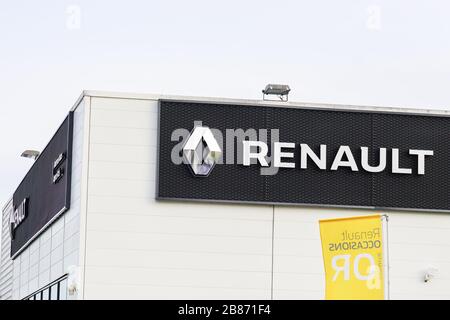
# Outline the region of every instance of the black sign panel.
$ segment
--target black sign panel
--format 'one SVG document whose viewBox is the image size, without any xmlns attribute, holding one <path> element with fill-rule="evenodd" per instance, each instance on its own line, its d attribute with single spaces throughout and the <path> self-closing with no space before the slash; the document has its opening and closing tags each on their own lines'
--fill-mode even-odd
<svg viewBox="0 0 450 320">
<path fill-rule="evenodd" d="M 14 193 L 13 198 L 13 204 L 16 214 L 12 216 L 11 227 L 11 256 L 13 257 L 30 244 L 33 239 L 48 226 L 63 212 L 69 208 L 70 202 L 71 164 L 73 119 L 73 113 L 70 113 L 66 118 L 26 175 Z M 16 215 L 16 221 L 13 220 Z"/>
<path fill-rule="evenodd" d="M 387 113 L 322 109 L 275 107 L 168 101 L 160 101 L 159 121 L 159 157 L 157 197 L 161 199 L 208 200 L 243 202 L 274 203 L 383 208 L 450 210 L 450 148 L 448 140 L 450 136 L 450 118 L 446 117 L 397 113 Z M 296 147 L 292 161 L 297 164 L 296 169 L 280 168 L 275 175 L 261 175 L 260 165 L 244 166 L 240 164 L 217 164 L 207 177 L 198 178 L 193 175 L 187 164 L 176 164 L 171 160 L 172 150 L 184 140 L 173 134 L 176 129 L 183 128 L 191 132 L 196 121 L 207 127 L 220 130 L 226 138 L 226 129 L 279 129 L 279 141 L 306 144 L 318 155 L 320 145 L 327 145 L 327 167 L 324 171 L 309 163 L 307 169 L 300 169 L 300 154 Z M 349 146 L 360 169 L 356 172 L 347 167 L 331 170 L 331 164 L 340 146 Z M 361 147 L 369 147 L 369 164 L 376 166 L 380 155 L 380 148 L 386 148 L 386 170 L 374 174 L 361 169 Z M 425 174 L 419 174 L 417 157 L 408 154 L 411 149 L 432 150 L 434 154 L 426 157 Z M 399 149 L 399 168 L 411 168 L 412 174 L 392 173 L 393 161 L 392 148 Z M 227 157 L 227 148 L 223 148 L 223 158 Z"/>
</svg>

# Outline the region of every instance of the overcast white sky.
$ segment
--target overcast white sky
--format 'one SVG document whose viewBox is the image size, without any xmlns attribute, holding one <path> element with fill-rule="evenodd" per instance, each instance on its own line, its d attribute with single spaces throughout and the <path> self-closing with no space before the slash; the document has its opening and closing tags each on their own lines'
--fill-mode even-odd
<svg viewBox="0 0 450 320">
<path fill-rule="evenodd" d="M 260 98 L 262 89 L 266 83 L 286 83 L 292 87 L 291 100 L 299 101 L 444 109 L 450 108 L 450 2 L 445 0 L 379 0 L 251 1 L 238 0 L 214 1 L 170 1 L 124 1 L 0 0 L 0 142 L 0 204 L 4 204 L 31 165 L 31 160 L 19 158 L 21 151 L 29 148 L 42 150 L 83 89 L 89 89 L 246 98 Z"/>
</svg>

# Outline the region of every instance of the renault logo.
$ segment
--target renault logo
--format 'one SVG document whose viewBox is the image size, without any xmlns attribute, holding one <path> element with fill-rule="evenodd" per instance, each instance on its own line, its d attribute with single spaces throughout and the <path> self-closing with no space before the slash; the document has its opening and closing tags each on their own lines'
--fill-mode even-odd
<svg viewBox="0 0 450 320">
<path fill-rule="evenodd" d="M 183 154 L 191 169 L 192 173 L 196 176 L 206 177 L 210 174 L 216 163 L 222 154 L 222 151 L 210 128 L 199 126 L 194 128 L 187 140 L 183 148 Z"/>
</svg>

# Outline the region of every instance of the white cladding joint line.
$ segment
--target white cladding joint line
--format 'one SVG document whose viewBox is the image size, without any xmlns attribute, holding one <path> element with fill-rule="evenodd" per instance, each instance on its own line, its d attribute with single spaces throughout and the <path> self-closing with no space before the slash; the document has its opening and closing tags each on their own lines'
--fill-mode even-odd
<svg viewBox="0 0 450 320">
<path fill-rule="evenodd" d="M 262 141 L 243 141 L 243 166 L 250 166 L 253 158 L 262 166 L 268 168 L 269 164 L 266 159 L 268 155 L 268 145 Z M 275 142 L 273 148 L 273 163 L 274 167 L 285 168 L 296 168 L 296 163 L 288 160 L 294 158 L 294 150 L 296 147 L 296 143 L 280 142 Z M 300 169 L 307 169 L 309 159 L 321 170 L 327 170 L 327 146 L 322 144 L 318 155 L 306 144 L 300 144 Z M 355 158 L 349 146 L 340 146 L 332 162 L 330 170 L 334 171 L 342 167 L 347 167 L 356 172 L 360 170 L 355 160 Z M 361 157 L 361 169 L 368 172 L 377 173 L 384 171 L 387 165 L 387 148 L 379 148 L 379 157 L 377 166 L 369 164 L 369 147 L 360 147 Z M 417 175 L 425 175 L 425 164 L 426 156 L 434 156 L 434 150 L 428 150 L 408 149 L 409 156 L 415 156 L 417 160 Z M 400 167 L 400 154 L 398 148 L 391 148 L 392 158 L 392 163 L 391 172 L 401 174 L 412 174 L 412 168 L 404 168 Z M 288 153 L 286 149 L 292 150 Z"/>
</svg>

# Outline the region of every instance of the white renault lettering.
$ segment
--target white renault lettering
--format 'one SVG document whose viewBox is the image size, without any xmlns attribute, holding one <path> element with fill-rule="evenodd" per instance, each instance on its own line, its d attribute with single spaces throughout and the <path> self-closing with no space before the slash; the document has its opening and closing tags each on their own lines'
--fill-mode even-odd
<svg viewBox="0 0 450 320">
<path fill-rule="evenodd" d="M 364 146 L 360 147 L 361 163 L 358 164 L 350 147 L 344 145 L 339 147 L 334 157 L 331 162 L 330 170 L 335 171 L 341 168 L 348 168 L 355 172 L 360 170 L 372 173 L 378 173 L 386 170 L 387 164 L 388 153 L 386 148 L 378 148 L 378 156 L 375 164 L 369 164 L 369 159 L 370 149 Z M 248 166 L 259 163 L 260 166 L 266 167 L 270 166 L 267 160 L 269 149 L 267 143 L 260 141 L 243 141 L 243 165 Z M 327 156 L 327 146 L 322 144 L 318 154 L 307 144 L 298 144 L 300 156 L 300 169 L 308 169 L 308 163 L 313 164 L 320 170 L 326 170 L 328 161 Z M 296 163 L 293 162 L 295 149 L 298 145 L 288 142 L 275 142 L 273 149 L 273 166 L 280 168 L 296 168 Z M 417 175 L 425 175 L 425 167 L 426 157 L 435 155 L 433 150 L 427 150 L 409 149 L 407 156 L 414 156 L 417 166 Z M 400 150 L 396 148 L 391 148 L 391 172 L 399 174 L 413 174 L 413 168 L 405 168 L 400 166 Z"/>
</svg>

